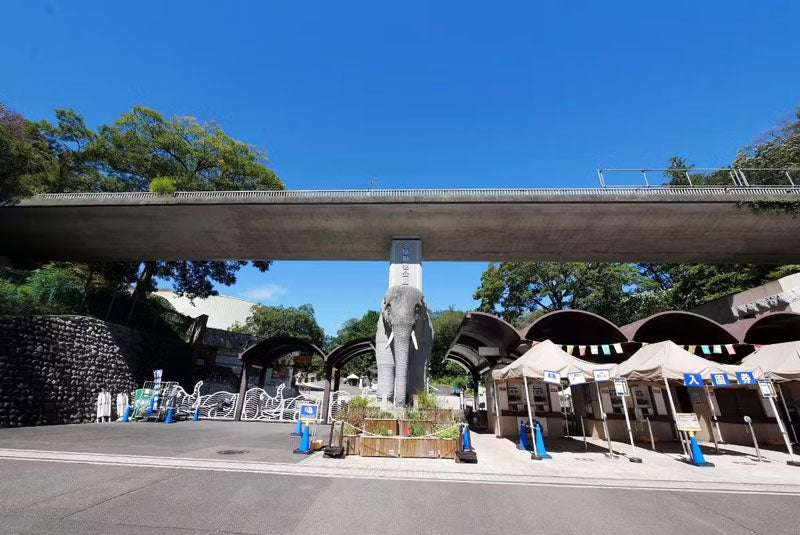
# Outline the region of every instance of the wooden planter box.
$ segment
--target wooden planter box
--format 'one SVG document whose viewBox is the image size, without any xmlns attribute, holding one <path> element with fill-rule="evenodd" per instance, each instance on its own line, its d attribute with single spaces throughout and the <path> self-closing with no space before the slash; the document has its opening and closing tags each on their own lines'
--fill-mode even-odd
<svg viewBox="0 0 800 535">
<path fill-rule="evenodd" d="M 343 438 L 342 444 L 345 450 L 346 455 L 360 455 L 360 447 L 361 435 L 345 435 Z"/>
<path fill-rule="evenodd" d="M 429 409 L 423 408 L 419 409 L 422 414 L 426 415 L 425 420 L 431 421 L 438 424 L 452 422 L 454 419 L 453 409 Z"/>
<path fill-rule="evenodd" d="M 398 448 L 398 439 L 395 437 L 372 437 L 362 436 L 361 439 L 360 455 L 368 457 L 398 457 L 399 453 Z"/>
<path fill-rule="evenodd" d="M 400 439 L 400 457 L 431 458 L 437 458 L 439 451 L 439 439 L 435 437 L 431 438 L 419 437 L 407 437 Z"/>
<path fill-rule="evenodd" d="M 355 427 L 362 429 L 364 428 L 364 420 L 376 414 L 380 411 L 380 407 L 366 407 L 352 408 L 348 407 L 346 421 Z"/>
<path fill-rule="evenodd" d="M 397 419 L 382 419 L 368 418 L 364 420 L 364 430 L 369 433 L 378 434 L 378 430 L 381 428 L 387 428 L 393 436 L 398 434 L 398 423 Z"/>
<path fill-rule="evenodd" d="M 438 438 L 438 446 L 439 458 L 453 459 L 458 449 L 459 440 L 452 439 Z"/>
<path fill-rule="evenodd" d="M 410 428 L 411 424 L 419 424 L 423 426 L 424 432 L 426 434 L 432 434 L 434 425 L 434 421 L 422 420 L 411 420 L 399 419 L 399 432 L 401 436 L 406 437 L 410 435 Z"/>
</svg>

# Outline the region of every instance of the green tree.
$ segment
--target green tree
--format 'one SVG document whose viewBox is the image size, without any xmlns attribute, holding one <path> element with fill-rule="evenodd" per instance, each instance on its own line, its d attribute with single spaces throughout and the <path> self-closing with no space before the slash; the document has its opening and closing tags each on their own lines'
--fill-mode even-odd
<svg viewBox="0 0 800 535">
<path fill-rule="evenodd" d="M 46 140 L 39 132 L 37 126 L 0 102 L 0 204 L 14 202 L 20 198 L 48 190 L 44 185 L 56 165 L 55 157 Z"/>
<path fill-rule="evenodd" d="M 322 349 L 325 342 L 324 330 L 317 323 L 313 307 L 309 303 L 296 307 L 272 306 L 256 305 L 252 307 L 250 316 L 244 324 L 235 324 L 231 329 L 232 331 L 251 335 L 264 339 L 279 336 L 291 336 L 311 343 Z"/>
<path fill-rule="evenodd" d="M 351 318 L 347 320 L 337 332 L 337 335 L 329 340 L 327 346 L 327 350 L 330 351 L 343 344 L 362 338 L 368 338 L 374 341 L 376 335 L 377 325 L 380 315 L 379 311 L 369 310 L 360 318 Z M 343 375 L 355 374 L 361 376 L 366 374 L 370 368 L 375 367 L 376 363 L 374 353 L 362 355 L 354 359 L 343 368 Z"/>
<path fill-rule="evenodd" d="M 445 310 L 431 312 L 430 314 L 434 331 L 434 338 L 429 365 L 429 373 L 432 380 L 437 381 L 448 375 L 452 375 L 452 370 L 448 370 L 448 363 L 444 360 L 460 326 L 465 316 L 465 312 L 456 310 L 452 306 Z M 464 372 L 459 368 L 455 368 L 459 372 Z"/>
</svg>

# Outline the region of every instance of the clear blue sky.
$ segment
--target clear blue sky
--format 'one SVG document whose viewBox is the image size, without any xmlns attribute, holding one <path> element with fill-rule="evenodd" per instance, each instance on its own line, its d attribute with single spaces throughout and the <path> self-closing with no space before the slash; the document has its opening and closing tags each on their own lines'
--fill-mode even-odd
<svg viewBox="0 0 800 535">
<path fill-rule="evenodd" d="M 595 186 L 597 168 L 663 166 L 670 155 L 683 155 L 702 167 L 728 164 L 737 150 L 800 105 L 800 40 L 796 39 L 800 5 L 797 1 L 745 2 L 410 2 L 69 2 L 29 0 L 3 3 L 2 64 L 0 71 L 0 100 L 32 119 L 51 118 L 53 107 L 74 107 L 93 125 L 111 121 L 134 105 L 146 105 L 162 112 L 218 120 L 231 135 L 267 149 L 274 169 L 290 188 L 362 188 L 375 176 L 379 187 Z M 234 288 L 221 288 L 222 293 L 259 299 L 268 304 L 313 304 L 325 331 L 332 335 L 344 320 L 377 306 L 388 281 L 388 263 L 281 262 L 265 275 L 245 269 Z M 431 308 L 469 308 L 484 264 L 427 263 L 424 268 L 425 290 Z"/>
</svg>

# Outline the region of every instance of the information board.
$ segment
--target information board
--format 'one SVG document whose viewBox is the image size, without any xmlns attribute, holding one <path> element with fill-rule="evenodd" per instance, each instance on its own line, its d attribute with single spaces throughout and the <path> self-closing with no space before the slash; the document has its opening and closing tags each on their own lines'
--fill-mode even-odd
<svg viewBox="0 0 800 535">
<path fill-rule="evenodd" d="M 697 415 L 694 413 L 676 413 L 676 420 L 677 426 L 680 431 L 700 431 L 701 429 L 699 421 Z"/>
</svg>

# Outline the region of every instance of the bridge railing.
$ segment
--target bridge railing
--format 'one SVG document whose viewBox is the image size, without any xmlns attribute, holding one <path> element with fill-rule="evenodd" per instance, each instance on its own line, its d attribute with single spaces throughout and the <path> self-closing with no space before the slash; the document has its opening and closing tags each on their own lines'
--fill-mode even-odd
<svg viewBox="0 0 800 535">
<path fill-rule="evenodd" d="M 237 199 L 280 198 L 416 198 L 445 199 L 449 197 L 474 197 L 477 202 L 482 198 L 505 197 L 591 196 L 604 197 L 627 196 L 709 196 L 732 195 L 757 196 L 764 195 L 800 195 L 800 185 L 775 186 L 765 185 L 735 186 L 606 186 L 599 188 L 561 188 L 477 189 L 383 189 L 361 190 L 270 190 L 248 191 L 207 191 L 175 192 L 174 198 L 185 199 Z M 159 195 L 147 192 L 102 192 L 100 193 L 65 193 L 36 195 L 35 199 L 47 200 L 141 200 L 162 198 Z"/>
<path fill-rule="evenodd" d="M 800 186 L 800 168 L 752 168 L 742 167 L 698 168 L 651 168 L 637 169 L 631 168 L 609 169 L 598 169 L 597 173 L 601 187 L 674 187 L 678 186 L 695 187 L 723 186 L 744 187 L 773 186 Z M 633 176 L 636 181 L 634 184 L 611 184 L 621 179 L 628 180 Z"/>
</svg>

